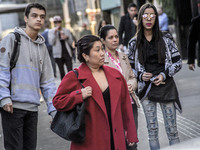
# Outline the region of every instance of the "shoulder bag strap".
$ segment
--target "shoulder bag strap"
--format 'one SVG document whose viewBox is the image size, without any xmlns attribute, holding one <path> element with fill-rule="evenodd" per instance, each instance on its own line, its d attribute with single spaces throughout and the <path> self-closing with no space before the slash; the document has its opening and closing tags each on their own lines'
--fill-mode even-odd
<svg viewBox="0 0 200 150">
<path fill-rule="evenodd" d="M 78 71 L 77 70 L 73 70 L 73 71 L 76 75 L 78 79 Z M 80 85 L 81 83 L 82 88 L 84 88 L 84 86 L 82 84 L 81 80 L 79 80 Z"/>
</svg>

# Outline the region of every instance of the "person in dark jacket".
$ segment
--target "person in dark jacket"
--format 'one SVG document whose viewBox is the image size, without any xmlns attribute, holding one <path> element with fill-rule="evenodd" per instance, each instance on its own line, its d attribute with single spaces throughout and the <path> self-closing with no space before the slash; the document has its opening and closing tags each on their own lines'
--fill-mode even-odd
<svg viewBox="0 0 200 150">
<path fill-rule="evenodd" d="M 126 48 L 130 39 L 134 36 L 136 32 L 137 22 L 137 8 L 136 4 L 132 3 L 131 2 L 128 6 L 128 10 L 127 8 L 128 13 L 124 16 L 122 16 L 120 21 L 118 33 L 119 37 L 119 45 L 120 43 L 119 47 L 122 51 L 126 51 Z"/>
<path fill-rule="evenodd" d="M 200 47 L 200 15 L 196 17 L 192 19 L 191 23 L 189 36 L 188 43 L 188 64 L 189 69 L 194 71 L 195 65 L 196 50 L 196 46 L 197 40 Z M 198 48 L 198 55 L 197 57 L 198 65 L 200 68 L 200 48 Z"/>
</svg>

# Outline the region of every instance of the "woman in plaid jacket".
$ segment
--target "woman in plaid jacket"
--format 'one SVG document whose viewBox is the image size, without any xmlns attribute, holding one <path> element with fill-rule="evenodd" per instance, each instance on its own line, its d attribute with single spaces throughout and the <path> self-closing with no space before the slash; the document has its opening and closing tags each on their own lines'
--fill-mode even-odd
<svg viewBox="0 0 200 150">
<path fill-rule="evenodd" d="M 149 142 L 151 150 L 161 149 L 158 138 L 158 132 L 157 109 L 157 104 L 160 104 L 161 109 L 163 113 L 164 122 L 170 145 L 177 143 L 179 143 L 179 139 L 178 134 L 176 123 L 176 108 L 181 112 L 181 105 L 179 100 L 178 93 L 173 77 L 182 67 L 182 63 L 181 58 L 176 45 L 172 37 L 169 33 L 160 31 L 159 27 L 158 14 L 156 9 L 154 5 L 146 3 L 142 6 L 139 12 L 138 17 L 138 24 L 136 36 L 132 38 L 129 42 L 129 59 L 133 69 L 138 79 L 138 95 L 141 101 L 144 111 L 146 118 L 148 130 L 149 138 Z"/>
</svg>

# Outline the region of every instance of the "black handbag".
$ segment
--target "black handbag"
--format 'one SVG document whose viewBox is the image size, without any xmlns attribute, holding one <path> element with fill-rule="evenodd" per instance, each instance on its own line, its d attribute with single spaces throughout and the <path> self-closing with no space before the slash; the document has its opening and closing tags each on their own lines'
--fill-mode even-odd
<svg viewBox="0 0 200 150">
<path fill-rule="evenodd" d="M 136 93 L 136 94 L 138 97 L 140 101 L 145 95 L 148 88 L 150 84 L 149 80 L 148 82 L 145 82 L 145 87 L 144 85 L 143 89 L 138 92 L 137 90 Z"/>
<path fill-rule="evenodd" d="M 173 77 L 169 77 L 164 81 L 165 83 L 166 84 L 161 84 L 158 86 L 157 86 L 154 84 L 152 84 L 152 86 L 147 96 L 148 96 L 148 99 L 152 101 L 160 101 L 164 102 L 175 101 L 179 99 L 178 94 L 177 88 L 175 83 Z"/>
<path fill-rule="evenodd" d="M 57 112 L 52 122 L 51 126 L 51 130 L 58 135 L 63 138 L 69 141 L 77 142 L 79 143 L 84 141 L 85 135 L 85 106 L 84 101 L 83 103 L 76 105 L 77 106 L 73 109 L 69 111 L 61 112 L 63 111 L 57 111 Z M 78 77 L 78 72 L 75 70 L 73 70 L 77 77 Z M 82 86 L 83 87 L 82 83 L 79 81 Z"/>
</svg>

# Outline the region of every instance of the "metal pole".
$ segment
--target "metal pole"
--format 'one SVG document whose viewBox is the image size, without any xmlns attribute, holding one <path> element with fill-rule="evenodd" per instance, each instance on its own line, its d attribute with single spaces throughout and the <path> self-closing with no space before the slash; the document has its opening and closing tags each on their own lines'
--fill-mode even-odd
<svg viewBox="0 0 200 150">
<path fill-rule="evenodd" d="M 71 30 L 72 29 L 70 24 L 71 20 L 69 15 L 68 4 L 68 0 L 64 0 L 63 5 L 63 10 L 64 16 L 65 26 L 66 28 Z"/>
</svg>

